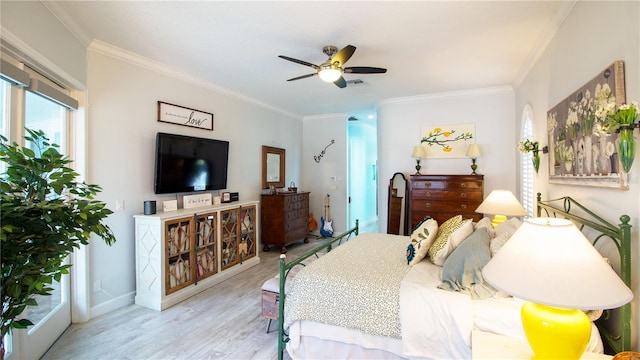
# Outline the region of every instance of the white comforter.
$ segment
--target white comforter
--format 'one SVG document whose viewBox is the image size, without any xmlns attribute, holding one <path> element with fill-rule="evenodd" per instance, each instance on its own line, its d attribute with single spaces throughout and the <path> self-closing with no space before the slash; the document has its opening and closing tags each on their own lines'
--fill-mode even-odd
<svg viewBox="0 0 640 360">
<path fill-rule="evenodd" d="M 285 322 L 289 327 L 291 340 L 287 347 L 293 358 L 314 357 L 308 355 L 316 352 L 321 357 L 333 358 L 329 344 L 358 344 L 367 351 L 378 349 L 407 358 L 427 359 L 458 358 L 463 359 L 471 357 L 471 334 L 473 328 L 514 337 L 524 338 L 520 317 L 521 301 L 513 298 L 492 298 L 481 300 L 473 300 L 466 294 L 439 289 L 442 268 L 424 260 L 412 267 L 390 265 L 375 259 L 391 257 L 390 264 L 397 264 L 397 259 L 401 259 L 406 264 L 402 250 L 409 242 L 408 238 L 383 234 L 362 234 L 334 250 L 329 257 L 324 256 L 299 272 L 295 277 L 285 305 Z M 344 325 L 335 321 L 354 321 L 363 314 L 379 314 L 377 321 L 383 324 L 374 328 L 390 330 L 400 326 L 401 336 L 377 333 L 375 329 L 368 332 L 369 325 Z M 385 297 L 395 299 L 397 306 L 387 304 L 383 306 L 374 299 L 372 304 L 362 300 L 368 291 L 362 281 L 373 282 L 377 287 L 375 293 L 380 294 L 380 283 L 393 288 L 384 290 Z M 309 283 L 305 273 L 322 266 L 320 278 L 333 277 L 322 285 L 317 278 Z M 595 327 L 588 351 L 602 352 L 602 345 Z M 391 275 L 392 282 L 371 280 L 380 276 L 393 267 L 400 273 Z M 341 276 L 339 285 L 333 287 L 334 277 L 344 265 L 351 268 L 347 276 Z M 322 312 L 330 307 L 332 313 L 342 308 L 349 310 L 341 316 L 327 315 L 326 320 L 322 319 Z M 353 357 L 355 352 L 346 352 L 337 345 L 335 355 L 342 357 Z M 298 346 L 312 352 L 296 356 L 292 354 Z M 316 351 L 309 343 L 303 344 L 304 336 L 310 342 L 316 341 Z M 354 274 L 354 268 L 356 273 L 374 275 L 370 276 Z M 356 295 L 357 300 L 345 294 Z M 312 311 L 305 303 L 311 303 Z M 368 317 L 368 324 L 373 320 Z"/>
<path fill-rule="evenodd" d="M 473 311 L 472 300 L 468 295 L 439 289 L 441 268 L 434 265 L 427 260 L 414 265 L 401 282 L 400 293 L 400 313 L 403 349 L 404 355 L 411 357 L 447 358 L 465 359 L 471 357 L 470 346 L 470 338 L 473 325 Z"/>
</svg>

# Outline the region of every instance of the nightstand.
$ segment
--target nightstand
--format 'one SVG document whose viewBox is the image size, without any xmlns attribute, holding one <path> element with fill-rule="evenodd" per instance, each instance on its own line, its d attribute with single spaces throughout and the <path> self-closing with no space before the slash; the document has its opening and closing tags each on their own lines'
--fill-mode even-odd
<svg viewBox="0 0 640 360">
<path fill-rule="evenodd" d="M 526 340 L 512 337 L 505 336 L 477 330 L 472 331 L 472 359 L 489 359 L 493 360 L 498 359 L 529 359 L 533 356 L 533 352 L 529 346 Z M 599 360 L 611 359 L 612 355 L 598 354 L 589 352 L 585 352 L 580 359 Z"/>
</svg>

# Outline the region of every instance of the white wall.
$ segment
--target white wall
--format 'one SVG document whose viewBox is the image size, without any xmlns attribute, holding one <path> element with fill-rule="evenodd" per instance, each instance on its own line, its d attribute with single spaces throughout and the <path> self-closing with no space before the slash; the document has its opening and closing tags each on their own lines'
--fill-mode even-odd
<svg viewBox="0 0 640 360">
<path fill-rule="evenodd" d="M 522 83 L 516 89 L 516 112 L 518 119 L 526 104 L 530 104 L 534 110 L 535 138 L 543 144 L 548 144 L 546 129 L 546 111 L 591 79 L 616 60 L 623 60 L 625 64 L 626 101 L 640 100 L 640 31 L 638 20 L 640 16 L 640 1 L 628 2 L 588 2 L 578 1 L 551 42 Z M 634 348 L 638 349 L 640 342 L 640 318 L 638 310 L 638 298 L 640 298 L 640 282 L 638 262 L 640 258 L 639 236 L 640 222 L 640 186 L 638 178 L 640 171 L 640 154 L 636 154 L 629 185 L 629 190 L 625 191 L 611 189 L 548 184 L 548 155 L 543 155 L 539 173 L 536 179 L 536 189 L 542 193 L 544 198 L 550 199 L 569 195 L 606 218 L 611 223 L 618 224 L 620 214 L 628 214 L 632 220 L 632 289 L 636 298 L 632 303 L 634 342 Z M 521 125 L 518 120 L 518 133 Z"/>
<path fill-rule="evenodd" d="M 422 127 L 453 124 L 475 124 L 476 134 L 476 142 L 481 148 L 483 156 L 477 159 L 478 166 L 477 173 L 484 175 L 485 183 L 484 187 L 485 197 L 493 189 L 508 189 L 516 193 L 516 167 L 517 143 L 515 135 L 514 102 L 514 93 L 510 87 L 499 87 L 463 92 L 448 93 L 385 101 L 378 108 L 378 155 L 380 187 L 378 192 L 379 206 L 379 230 L 386 233 L 388 189 L 386 185 L 395 172 L 403 172 L 407 178 L 415 172 L 416 160 L 410 156 L 414 146 L 420 144 Z M 471 160 L 466 158 L 457 159 L 422 159 L 421 164 L 421 174 L 471 174 Z"/>
<path fill-rule="evenodd" d="M 0 6 L 0 24 L 2 28 L 2 35 L 3 45 L 27 58 L 31 64 L 35 64 L 38 71 L 61 83 L 78 90 L 84 90 L 86 86 L 87 69 L 86 54 L 86 49 L 60 22 L 56 20 L 45 6 L 39 1 L 1 1 Z"/>
<path fill-rule="evenodd" d="M 133 295 L 135 288 L 134 214 L 142 213 L 144 200 L 157 200 L 159 208 L 163 200 L 173 199 L 176 195 L 154 195 L 153 188 L 155 134 L 160 131 L 230 141 L 228 177 L 228 191 L 239 191 L 241 200 L 259 200 L 261 190 L 261 145 L 269 145 L 286 149 L 286 181 L 300 182 L 299 157 L 302 141 L 302 120 L 279 112 L 267 109 L 229 95 L 222 94 L 214 89 L 171 72 L 161 66 L 138 66 L 139 59 L 103 44 L 96 44 L 90 47 L 88 58 L 88 128 L 89 157 L 88 182 L 100 184 L 103 188 L 100 198 L 113 210 L 117 200 L 124 200 L 125 208 L 108 217 L 107 223 L 114 231 L 118 242 L 110 248 L 98 240 L 90 244 L 90 282 L 101 280 L 104 291 L 93 296 L 91 302 L 94 316 L 119 306 Z M 157 104 L 159 100 L 208 112 L 214 113 L 214 130 L 210 131 L 165 123 L 157 122 Z"/>
<path fill-rule="evenodd" d="M 310 212 L 314 214 L 316 221 L 321 225 L 320 217 L 324 215 L 325 195 L 330 194 L 330 212 L 334 233 L 338 234 L 346 230 L 347 174 L 347 114 L 330 114 L 319 116 L 310 116 L 304 117 L 302 159 L 302 190 L 310 191 Z M 326 146 L 330 144 L 332 140 L 336 140 L 334 144 L 328 147 L 319 162 L 314 161 L 314 156 L 319 156 Z"/>
</svg>

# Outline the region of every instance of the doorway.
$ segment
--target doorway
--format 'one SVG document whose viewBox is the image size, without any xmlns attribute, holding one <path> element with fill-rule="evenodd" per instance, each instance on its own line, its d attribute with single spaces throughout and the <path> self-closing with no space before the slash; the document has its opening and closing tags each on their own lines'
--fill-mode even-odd
<svg viewBox="0 0 640 360">
<path fill-rule="evenodd" d="M 378 207 L 377 190 L 378 185 L 377 166 L 377 127 L 375 114 L 366 114 L 358 116 L 353 115 L 348 118 L 347 134 L 348 142 L 348 180 L 347 191 L 349 228 L 355 226 L 355 220 L 359 220 L 360 229 L 378 230 L 378 216 L 377 211 Z"/>
</svg>

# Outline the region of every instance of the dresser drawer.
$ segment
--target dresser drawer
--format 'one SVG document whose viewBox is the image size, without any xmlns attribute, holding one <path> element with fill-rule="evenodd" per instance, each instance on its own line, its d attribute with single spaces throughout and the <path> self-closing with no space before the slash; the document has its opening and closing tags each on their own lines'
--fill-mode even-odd
<svg viewBox="0 0 640 360">
<path fill-rule="evenodd" d="M 445 191 L 417 190 L 412 192 L 412 200 L 450 200 L 455 201 L 459 200 L 464 201 L 478 201 L 478 205 L 483 199 L 483 194 L 481 191 L 469 190 Z"/>
<path fill-rule="evenodd" d="M 412 202 L 412 210 L 421 211 L 421 210 L 438 211 L 447 211 L 470 212 L 475 212 L 475 209 L 480 205 L 474 201 L 448 201 L 436 200 L 414 199 Z"/>
<path fill-rule="evenodd" d="M 424 189 L 425 190 L 443 190 L 447 188 L 447 180 L 441 180 L 435 179 L 433 180 L 413 181 L 411 184 L 412 191 L 420 190 Z"/>
<path fill-rule="evenodd" d="M 460 180 L 451 180 L 447 181 L 447 189 L 458 189 L 470 191 L 476 191 L 483 192 L 483 182 L 476 180 L 468 180 L 462 179 Z"/>
</svg>

